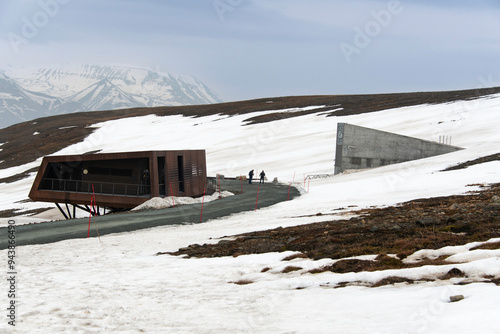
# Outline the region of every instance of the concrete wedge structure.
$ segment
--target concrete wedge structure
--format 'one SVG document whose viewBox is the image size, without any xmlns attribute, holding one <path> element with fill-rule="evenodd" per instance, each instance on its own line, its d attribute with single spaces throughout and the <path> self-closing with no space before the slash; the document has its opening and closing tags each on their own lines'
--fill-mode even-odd
<svg viewBox="0 0 500 334">
<path fill-rule="evenodd" d="M 461 150 L 462 148 L 445 144 L 387 132 L 345 123 L 338 123 L 337 128 L 335 166 L 335 174 L 341 173 L 347 170 L 371 168 L 408 161 L 420 159 Z"/>
</svg>

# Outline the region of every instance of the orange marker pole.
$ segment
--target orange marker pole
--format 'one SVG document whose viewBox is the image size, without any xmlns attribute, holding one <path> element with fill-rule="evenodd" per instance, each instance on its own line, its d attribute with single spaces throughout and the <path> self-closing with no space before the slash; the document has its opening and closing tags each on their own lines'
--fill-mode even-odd
<svg viewBox="0 0 500 334">
<path fill-rule="evenodd" d="M 94 184 L 92 184 L 93 198 L 93 207 L 92 205 L 94 216 L 96 212 L 96 211 L 95 207 L 97 206 L 96 203 L 95 197 Z"/>
<path fill-rule="evenodd" d="M 92 213 L 90 210 L 89 215 L 89 223 L 88 230 L 88 234 L 87 238 L 89 238 L 90 234 L 90 230 L 91 222 Z M 92 203 L 93 199 L 92 201 L 92 197 L 91 196 L 91 201 L 90 206 L 92 207 L 93 204 Z"/>
<path fill-rule="evenodd" d="M 173 207 L 175 207 L 174 197 L 173 195 L 172 186 L 170 182 L 169 183 L 170 188 L 172 199 Z"/>
<path fill-rule="evenodd" d="M 206 191 L 206 188 L 204 188 L 204 192 L 202 202 L 201 210 L 200 219 L 200 224 L 202 221 L 203 207 L 204 203 L 204 199 Z"/>
<path fill-rule="evenodd" d="M 217 175 L 218 181 L 219 195 L 219 199 L 220 199 L 222 198 L 221 193 L 220 180 L 219 175 Z"/>
<path fill-rule="evenodd" d="M 257 196 L 256 200 L 255 211 L 257 210 L 258 200 L 259 192 L 260 188 L 260 184 L 258 187 Z"/>
</svg>

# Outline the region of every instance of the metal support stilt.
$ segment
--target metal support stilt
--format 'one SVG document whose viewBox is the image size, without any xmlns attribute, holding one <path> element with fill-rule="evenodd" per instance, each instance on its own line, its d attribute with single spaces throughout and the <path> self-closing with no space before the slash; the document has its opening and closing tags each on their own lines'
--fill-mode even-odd
<svg viewBox="0 0 500 334">
<path fill-rule="evenodd" d="M 69 218 L 71 219 L 74 217 L 71 216 L 71 212 L 67 203 L 65 203 L 66 208 Z"/>
<path fill-rule="evenodd" d="M 55 203 L 57 207 L 63 215 L 65 218 L 65 219 L 69 219 L 65 212 L 64 211 L 59 204 L 60 203 Z"/>
</svg>

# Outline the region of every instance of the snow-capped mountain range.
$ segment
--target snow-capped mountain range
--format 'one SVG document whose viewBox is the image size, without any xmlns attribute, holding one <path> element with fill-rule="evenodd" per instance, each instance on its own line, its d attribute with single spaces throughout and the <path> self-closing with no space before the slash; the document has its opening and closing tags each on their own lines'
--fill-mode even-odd
<svg viewBox="0 0 500 334">
<path fill-rule="evenodd" d="M 41 117 L 74 112 L 105 110 L 139 107 L 172 106 L 217 103 L 222 101 L 210 88 L 196 78 L 171 74 L 148 69 L 109 65 L 65 65 L 45 67 L 16 69 L 12 68 L 0 69 L 0 129 L 19 122 Z"/>
</svg>

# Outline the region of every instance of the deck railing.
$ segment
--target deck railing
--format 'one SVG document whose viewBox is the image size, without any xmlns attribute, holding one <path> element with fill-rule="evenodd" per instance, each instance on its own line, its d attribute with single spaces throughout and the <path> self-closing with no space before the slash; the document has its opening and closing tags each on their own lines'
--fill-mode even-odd
<svg viewBox="0 0 500 334">
<path fill-rule="evenodd" d="M 107 195 L 130 196 L 142 196 L 151 194 L 150 184 L 129 184 L 123 183 L 101 182 L 96 182 L 76 180 L 56 179 L 44 178 L 40 184 L 39 190 L 43 190 L 67 192 L 104 194 Z"/>
</svg>

